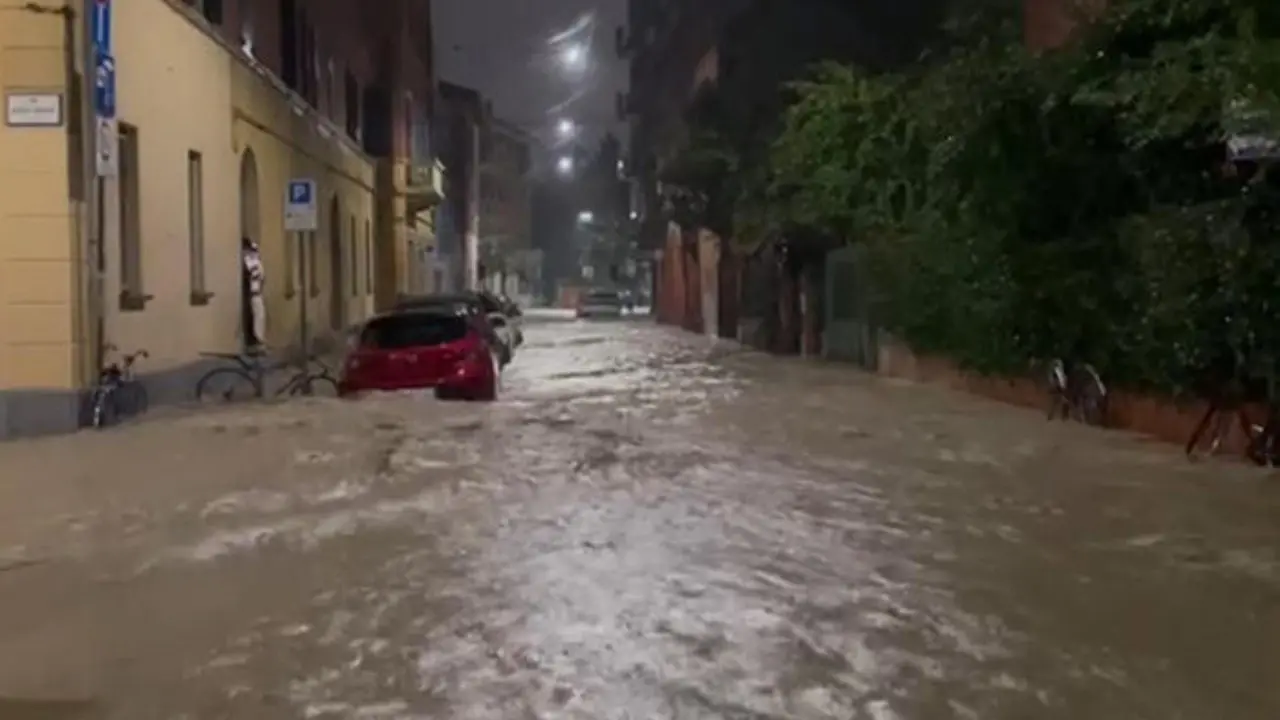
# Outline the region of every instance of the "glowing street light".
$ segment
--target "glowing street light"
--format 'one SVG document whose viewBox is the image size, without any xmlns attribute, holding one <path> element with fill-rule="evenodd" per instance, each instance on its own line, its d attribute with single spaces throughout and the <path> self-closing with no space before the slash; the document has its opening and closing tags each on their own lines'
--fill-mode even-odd
<svg viewBox="0 0 1280 720">
<path fill-rule="evenodd" d="M 566 46 L 561 52 L 561 63 L 568 69 L 574 71 L 579 71 L 585 68 L 587 61 L 587 54 L 586 49 L 581 43 L 573 43 Z"/>
<path fill-rule="evenodd" d="M 568 139 L 573 137 L 576 132 L 576 127 L 573 121 L 568 119 L 561 119 L 557 126 L 557 134 L 563 139 Z"/>
<path fill-rule="evenodd" d="M 579 223 L 585 224 L 593 222 L 594 218 L 594 214 L 589 211 L 580 211 L 577 217 Z"/>
<path fill-rule="evenodd" d="M 568 156 L 563 156 L 558 159 L 557 164 L 557 170 L 562 175 L 570 175 L 573 171 L 574 166 L 573 159 Z"/>
</svg>

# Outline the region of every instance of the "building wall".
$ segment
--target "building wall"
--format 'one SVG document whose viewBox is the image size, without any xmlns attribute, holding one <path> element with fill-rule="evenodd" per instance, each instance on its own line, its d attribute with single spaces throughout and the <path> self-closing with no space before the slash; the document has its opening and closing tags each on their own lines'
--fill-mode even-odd
<svg viewBox="0 0 1280 720">
<path fill-rule="evenodd" d="M 310 337 L 322 337 L 370 315 L 377 281 L 372 271 L 375 253 L 374 222 L 374 162 L 314 114 L 295 112 L 296 106 L 284 100 L 270 80 L 238 62 L 231 67 L 233 118 L 231 150 L 235 158 L 235 188 L 239 194 L 246 166 L 254 167 L 257 188 L 245 187 L 238 214 L 250 235 L 256 230 L 267 270 L 268 336 L 273 347 L 292 347 L 300 341 L 303 294 L 305 290 Z M 319 230 L 304 236 L 284 232 L 285 184 L 294 177 L 314 178 L 318 185 Z"/>
<path fill-rule="evenodd" d="M 375 162 L 344 127 L 327 119 L 197 13 L 180 0 L 116 0 L 113 20 L 118 119 L 136 140 L 136 159 L 127 178 L 107 178 L 103 184 L 103 272 L 100 286 L 85 269 L 95 264 L 88 219 L 80 102 L 70 81 L 84 32 L 83 15 L 39 12 L 13 0 L 0 0 L 0 83 L 6 91 L 61 92 L 66 96 L 62 128 L 0 128 L 0 438 L 71 429 L 79 423 L 84 392 L 96 379 L 99 340 L 127 352 L 144 347 L 151 355 L 138 367 L 155 403 L 190 397 L 196 377 L 211 365 L 202 352 L 235 352 L 241 347 L 240 236 L 259 242 L 267 272 L 268 342 L 278 349 L 299 345 L 302 303 L 306 299 L 311 338 L 332 337 L 373 311 L 376 245 Z M 292 178 L 314 178 L 319 188 L 319 231 L 301 238 L 287 236 L 282 222 L 286 184 Z M 137 284 L 126 283 L 127 258 L 137 258 Z M 361 28 L 352 2 L 324 1 L 349 10 L 348 21 Z M 193 278 L 193 259 L 203 260 L 203 284 Z M 191 181 L 193 158 L 198 158 L 198 186 Z M 134 233 L 122 228 L 125 217 L 136 219 Z"/>
<path fill-rule="evenodd" d="M 263 72 L 253 68 L 208 34 L 203 26 L 161 0 L 135 0 L 115 6 L 119 118 L 138 128 L 142 290 L 150 297 L 142 309 L 127 309 L 114 300 L 121 295 L 121 242 L 118 181 L 107 182 L 106 285 L 106 339 L 122 349 L 145 348 L 151 353 L 145 371 L 177 370 L 197 363 L 201 352 L 238 350 L 242 335 L 238 240 L 243 233 L 259 242 L 267 274 L 268 344 L 279 348 L 299 344 L 301 304 L 305 292 L 312 338 L 332 332 L 369 313 L 369 282 L 361 271 L 365 253 L 363 229 L 372 218 L 372 169 L 369 161 L 333 127 L 308 111 Z M 193 298 L 189 272 L 187 161 L 190 150 L 201 153 L 203 169 L 204 260 L 210 297 L 206 303 Z M 293 177 L 317 180 L 320 230 L 303 240 L 284 233 L 283 210 L 286 183 Z M 329 311 L 340 302 L 339 318 Z"/>
<path fill-rule="evenodd" d="M 428 212 L 425 220 L 408 211 L 407 201 L 409 165 L 431 166 L 429 122 L 435 89 L 430 0 L 383 0 L 372 13 L 367 3 L 350 0 L 222 0 L 222 12 L 214 24 L 216 31 L 237 49 L 246 49 L 277 76 L 291 75 L 285 69 L 295 67 L 290 86 L 379 162 L 375 175 L 375 219 L 371 230 L 375 246 L 376 306 L 387 308 L 399 293 L 415 289 L 418 277 L 414 258 L 418 250 L 435 243 Z M 291 26 L 305 28 L 305 37 L 286 44 L 283 32 Z M 348 105 L 348 79 L 355 84 L 355 107 Z"/>
<path fill-rule="evenodd" d="M 367 13 L 367 4 L 344 3 L 357 15 L 347 20 L 348 27 L 363 28 L 373 67 L 372 87 L 378 104 L 384 104 L 387 127 L 377 130 L 385 139 L 385 147 L 366 146 L 381 159 L 377 174 L 377 283 L 380 288 L 375 305 L 381 309 L 390 308 L 399 294 L 422 289 L 417 283 L 415 253 L 435 243 L 434 228 L 428 211 L 411 212 L 408 201 L 411 167 L 430 167 L 433 162 L 429 126 L 434 104 L 435 84 L 430 46 L 431 28 L 430 3 L 426 0 L 388 0 L 382 13 Z"/>
<path fill-rule="evenodd" d="M 520 131 L 500 121 L 490 123 L 482 147 L 481 214 L 482 236 L 486 242 L 494 242 L 502 255 L 527 249 L 531 246 L 531 185 L 529 181 L 530 159 L 529 139 Z"/>
<path fill-rule="evenodd" d="M 436 116 L 443 127 L 447 142 L 442 142 L 441 152 L 446 174 L 446 206 L 453 215 L 449 231 L 454 235 L 446 239 L 449 254 L 454 262 L 455 285 L 461 288 L 477 288 L 479 280 L 479 245 L 481 216 L 480 136 L 485 117 L 484 102 L 478 91 L 446 82 L 440 82 Z"/>
<path fill-rule="evenodd" d="M 0 127 L 0 392 L 27 388 L 64 389 L 76 387 L 80 380 L 81 348 L 77 334 L 77 269 L 80 262 L 79 233 L 82 205 L 69 197 L 75 156 L 70 147 L 78 106 L 68 91 L 69 60 L 64 17 L 23 9 L 17 0 L 1 0 L 0 5 L 0 84 L 5 92 L 59 93 L 63 98 L 63 124 L 59 127 Z M 0 397 L 0 438 L 6 434 L 10 402 Z"/>
</svg>

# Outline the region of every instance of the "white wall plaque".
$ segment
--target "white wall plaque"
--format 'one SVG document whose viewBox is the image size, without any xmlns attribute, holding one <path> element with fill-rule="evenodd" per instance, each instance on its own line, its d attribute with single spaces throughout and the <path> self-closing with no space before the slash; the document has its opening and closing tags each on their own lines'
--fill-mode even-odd
<svg viewBox="0 0 1280 720">
<path fill-rule="evenodd" d="M 6 93 L 6 124 L 13 127 L 57 127 L 63 125 L 63 108 L 62 95 L 58 93 Z"/>
</svg>

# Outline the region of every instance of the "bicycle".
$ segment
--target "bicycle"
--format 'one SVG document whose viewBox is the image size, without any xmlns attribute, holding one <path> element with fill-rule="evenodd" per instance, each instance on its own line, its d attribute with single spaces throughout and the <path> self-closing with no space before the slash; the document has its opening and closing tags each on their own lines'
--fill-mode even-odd
<svg viewBox="0 0 1280 720">
<path fill-rule="evenodd" d="M 1235 420 L 1245 440 L 1245 457 L 1258 466 L 1280 467 L 1280 403 L 1273 399 L 1269 402 L 1264 423 L 1254 423 L 1247 413 L 1243 385 L 1233 381 L 1224 390 L 1214 393 L 1206 410 L 1184 447 L 1184 454 L 1192 461 L 1216 455 L 1231 433 L 1232 420 Z"/>
<path fill-rule="evenodd" d="M 269 395 L 276 398 L 284 396 L 315 395 L 317 391 L 334 396 L 338 395 L 338 383 L 331 370 L 317 355 L 309 355 L 302 364 L 287 359 L 268 363 L 263 355 L 240 353 L 201 353 L 202 357 L 232 361 L 233 365 L 215 368 L 204 374 L 196 383 L 195 392 L 196 400 L 219 399 L 226 403 L 247 399 L 266 399 Z M 296 368 L 296 372 L 289 377 L 284 384 L 271 393 L 267 393 L 267 376 L 287 368 Z"/>
<path fill-rule="evenodd" d="M 1280 467 L 1280 405 L 1273 399 L 1268 405 L 1266 418 L 1262 426 L 1253 425 L 1254 432 L 1246 450 L 1246 456 L 1257 466 L 1275 468 Z"/>
<path fill-rule="evenodd" d="M 1105 426 L 1108 410 L 1109 391 L 1096 369 L 1088 362 L 1069 366 L 1062 360 L 1056 358 L 1050 362 L 1048 377 L 1050 404 L 1047 415 L 1049 420 L 1069 418 L 1092 426 Z"/>
<path fill-rule="evenodd" d="M 114 424 L 124 417 L 140 415 L 148 409 L 149 401 L 145 386 L 137 380 L 134 368 L 138 359 L 148 358 L 149 354 L 144 348 L 134 352 L 122 355 L 119 361 L 110 363 L 100 371 L 98 381 L 91 394 L 90 407 L 90 423 L 97 430 Z M 104 347 L 105 352 L 119 352 L 116 346 L 109 344 Z"/>
</svg>

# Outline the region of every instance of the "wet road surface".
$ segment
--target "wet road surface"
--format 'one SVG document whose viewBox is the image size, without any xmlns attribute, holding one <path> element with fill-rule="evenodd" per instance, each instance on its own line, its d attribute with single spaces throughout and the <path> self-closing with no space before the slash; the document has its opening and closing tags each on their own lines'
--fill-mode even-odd
<svg viewBox="0 0 1280 720">
<path fill-rule="evenodd" d="M 1188 466 L 1174 449 L 1123 435 L 1043 421 L 1043 416 L 947 392 L 861 375 L 846 368 L 765 357 L 646 323 L 533 322 L 496 405 L 445 404 L 413 395 L 348 403 L 325 399 L 197 414 L 172 413 L 113 431 L 0 446 L 0 695 L 0 718 L 591 718 L 1145 719 L 1274 720 L 1280 709 L 1280 481 L 1230 463 Z"/>
</svg>

